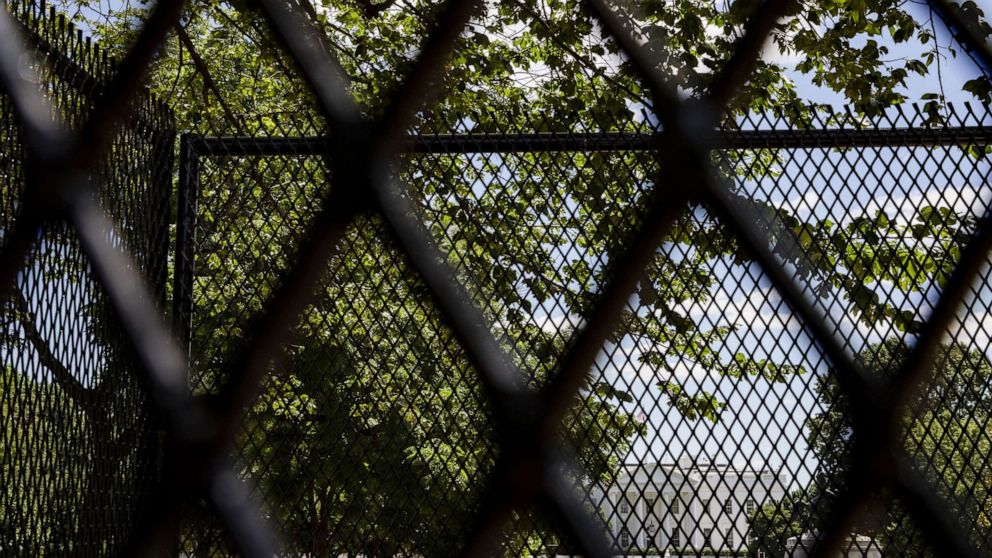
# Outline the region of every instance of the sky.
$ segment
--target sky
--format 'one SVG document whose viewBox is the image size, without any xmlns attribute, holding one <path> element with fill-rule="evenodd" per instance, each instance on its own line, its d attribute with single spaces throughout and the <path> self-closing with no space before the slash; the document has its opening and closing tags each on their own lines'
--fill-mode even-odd
<svg viewBox="0 0 992 558">
<path fill-rule="evenodd" d="M 675 461 L 683 452 L 694 457 L 741 465 L 782 467 L 792 490 L 806 485 L 817 463 L 807 449 L 804 422 L 811 415 L 823 410 L 812 389 L 815 375 L 825 373 L 826 366 L 814 344 L 765 278 L 754 279 L 757 268 L 744 269 L 724 262 L 713 271 L 723 279 L 714 287 L 714 304 L 707 308 L 692 308 L 691 316 L 749 325 L 721 353 L 728 357 L 736 350 L 757 355 L 777 355 L 806 368 L 808 373 L 781 385 L 754 378 L 730 379 L 683 363 L 675 369 L 686 386 L 715 393 L 728 405 L 715 425 L 705 420 L 686 421 L 659 398 L 657 372 L 637 363 L 638 347 L 621 345 L 610 359 L 605 350 L 598 362 L 604 376 L 628 388 L 636 400 L 625 409 L 646 419 L 647 435 L 635 443 L 625 462 Z M 933 156 L 925 149 L 878 150 L 878 158 L 869 164 L 855 153 L 842 154 L 823 150 L 792 152 L 783 172 L 796 178 L 788 196 L 773 195 L 771 183 L 742 185 L 760 199 L 774 200 L 803 217 L 829 218 L 838 223 L 879 210 L 908 217 L 924 203 L 943 203 L 979 216 L 990 200 L 988 161 L 976 166 L 971 176 L 957 171 L 958 149 L 937 150 L 948 157 Z M 823 310 L 834 320 L 839 336 L 853 352 L 895 333 L 857 324 L 847 302 L 835 296 L 819 301 Z M 961 339 L 969 339 L 988 353 L 988 327 L 992 322 L 988 311 L 992 296 L 986 285 L 972 298 L 973 312 L 961 313 Z M 942 61 L 944 91 L 949 102 L 978 104 L 960 85 L 979 73 L 966 55 Z M 797 59 L 766 51 L 765 55 L 785 64 L 801 98 L 838 107 L 845 105 L 843 96 L 813 84 L 809 78 L 795 70 Z M 939 293 L 934 289 L 908 296 L 893 293 L 890 300 L 906 308 L 929 308 Z M 905 92 L 910 101 L 918 100 L 921 94 L 938 90 L 935 78 L 916 76 L 909 80 Z M 889 43 L 891 58 L 918 57 L 919 48 Z M 898 176 L 885 172 L 895 158 L 913 174 Z M 838 165 L 843 171 L 836 175 L 817 174 L 818 170 Z M 937 32 L 942 46 L 948 44 L 948 34 L 938 27 Z M 845 188 L 839 195 L 831 190 Z"/>
</svg>

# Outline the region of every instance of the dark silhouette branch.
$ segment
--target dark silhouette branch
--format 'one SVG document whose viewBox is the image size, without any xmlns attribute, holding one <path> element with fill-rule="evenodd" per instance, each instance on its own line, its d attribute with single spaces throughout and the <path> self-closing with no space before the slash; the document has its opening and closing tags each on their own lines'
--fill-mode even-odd
<svg viewBox="0 0 992 558">
<path fill-rule="evenodd" d="M 178 38 L 185 48 L 189 53 L 195 69 L 200 75 L 204 82 L 205 87 L 211 91 L 216 97 L 221 108 L 225 115 L 238 130 L 242 134 L 247 134 L 240 119 L 236 118 L 233 112 L 227 102 L 220 88 L 213 78 L 207 65 L 198 52 L 196 46 L 190 38 L 185 29 L 181 24 L 177 23 L 175 26 Z"/>
<path fill-rule="evenodd" d="M 27 339 L 35 349 L 40 361 L 51 373 L 57 385 L 77 404 L 86 412 L 91 412 L 89 401 L 86 396 L 91 390 L 83 386 L 79 381 L 54 354 L 48 344 L 43 338 L 35 323 L 34 316 L 20 288 L 12 288 L 10 292 L 9 300 Z"/>
<path fill-rule="evenodd" d="M 379 3 L 375 3 L 370 0 L 355 0 L 356 5 L 361 9 L 364 17 L 369 20 L 377 17 L 390 8 L 395 4 L 396 0 L 386 0 Z"/>
</svg>

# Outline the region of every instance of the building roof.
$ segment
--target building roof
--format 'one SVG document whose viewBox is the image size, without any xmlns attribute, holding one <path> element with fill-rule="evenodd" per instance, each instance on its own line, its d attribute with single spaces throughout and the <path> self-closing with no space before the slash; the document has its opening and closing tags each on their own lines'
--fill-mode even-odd
<svg viewBox="0 0 992 558">
<path fill-rule="evenodd" d="M 641 470 L 646 472 L 658 468 L 671 471 L 678 470 L 689 472 L 697 472 L 708 473 L 713 472 L 724 473 L 736 473 L 773 474 L 777 476 L 781 474 L 782 468 L 765 465 L 761 466 L 739 466 L 734 464 L 704 460 L 689 460 L 681 459 L 676 463 L 656 462 L 645 462 L 634 464 L 627 464 L 623 467 L 630 473 Z"/>
</svg>

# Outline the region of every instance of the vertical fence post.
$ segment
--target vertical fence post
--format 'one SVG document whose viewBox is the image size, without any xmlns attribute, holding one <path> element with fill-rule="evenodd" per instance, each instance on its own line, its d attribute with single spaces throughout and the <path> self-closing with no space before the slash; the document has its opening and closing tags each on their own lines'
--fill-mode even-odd
<svg viewBox="0 0 992 558">
<path fill-rule="evenodd" d="M 178 204 L 173 299 L 173 329 L 176 336 L 185 346 L 185 350 L 189 356 L 192 327 L 192 306 L 196 218 L 199 186 L 199 158 L 194 137 L 187 133 L 180 137 L 180 160 L 177 199 Z"/>
<path fill-rule="evenodd" d="M 158 229 L 153 248 L 153 253 L 160 256 L 159 261 L 155 262 L 155 283 L 160 289 L 158 302 L 165 312 L 168 304 L 168 292 L 169 270 L 168 259 L 170 254 L 169 241 L 170 236 L 169 231 L 173 189 L 172 182 L 175 165 L 175 153 L 177 134 L 173 123 L 166 120 L 169 130 L 158 147 L 159 151 L 155 161 L 156 166 L 155 187 L 159 195 L 158 204 L 165 217 L 157 217 L 161 220 L 156 224 Z"/>
</svg>

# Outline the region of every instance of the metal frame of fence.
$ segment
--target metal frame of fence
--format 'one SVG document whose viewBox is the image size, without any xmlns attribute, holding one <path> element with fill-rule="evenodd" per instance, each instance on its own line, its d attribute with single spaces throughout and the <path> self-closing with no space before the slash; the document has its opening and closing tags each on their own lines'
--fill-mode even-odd
<svg viewBox="0 0 992 558">
<path fill-rule="evenodd" d="M 410 203 L 386 172 L 406 147 L 405 132 L 427 98 L 459 33 L 482 3 L 476 0 L 449 0 L 384 114 L 374 121 L 367 120 L 349 96 L 334 57 L 322 49 L 317 31 L 304 22 L 296 5 L 275 0 L 256 1 L 281 45 L 297 63 L 332 134 L 322 150 L 336 186 L 323 202 L 323 210 L 305 236 L 298 260 L 255 323 L 248 350 L 228 365 L 230 381 L 210 405 L 188 394 L 184 353 L 165 326 L 144 279 L 107 234 L 115 225 L 91 195 L 88 177 L 106 151 L 155 52 L 181 13 L 181 0 L 159 0 L 80 130 L 73 132 L 51 118 L 52 112 L 34 85 L 21 36 L 6 11 L 0 12 L 0 83 L 12 99 L 25 138 L 28 196 L 0 254 L 0 284 L 7 295 L 43 223 L 59 218 L 73 227 L 140 361 L 149 393 L 162 415 L 174 458 L 166 463 L 166 479 L 134 539 L 132 554 L 147 555 L 171 546 L 181 504 L 193 496 L 205 496 L 243 554 L 262 557 L 276 555 L 278 544 L 225 457 L 247 405 L 256 397 L 260 380 L 280 350 L 348 223 L 359 213 L 378 212 L 418 274 L 478 375 L 495 413 L 499 458 L 469 536 L 454 553 L 472 557 L 492 552 L 498 532 L 516 510 L 533 505 L 561 523 L 587 556 L 609 556 L 610 549 L 593 519 L 570 489 L 558 451 L 561 422 L 645 267 L 686 201 L 700 202 L 728 226 L 789 304 L 833 366 L 838 383 L 851 404 L 854 438 L 853 467 L 811 554 L 828 557 L 845 536 L 861 505 L 887 487 L 905 504 L 934 548 L 949 556 L 979 555 L 945 512 L 935 492 L 910 465 L 897 437 L 905 407 L 927 382 L 939 342 L 992 247 L 992 212 L 982 217 L 906 363 L 890 382 L 864 372 L 845 350 L 823 316 L 776 259 L 742 205 L 712 170 L 707 155 L 721 114 L 751 70 L 772 27 L 794 4 L 788 0 L 766 0 L 757 6 L 735 51 L 702 99 L 683 101 L 604 0 L 586 0 L 585 4 L 620 47 L 653 95 L 653 108 L 665 131 L 653 140 L 662 173 L 642 225 L 611 265 L 610 281 L 601 289 L 596 305 L 542 392 L 528 389 L 473 304 L 417 218 Z M 992 49 L 949 0 L 927 1 L 988 71 L 992 62 Z"/>
<path fill-rule="evenodd" d="M 715 152 L 735 151 L 752 153 L 757 151 L 819 153 L 834 151 L 859 150 L 858 160 L 865 158 L 864 149 L 878 156 L 878 149 L 980 148 L 992 144 L 992 126 L 977 124 L 986 121 L 980 111 L 977 115 L 969 106 L 964 113 L 952 106 L 952 124 L 935 127 L 920 126 L 922 115 L 901 109 L 871 122 L 830 127 L 798 128 L 771 117 L 746 118 L 741 124 L 745 129 L 717 130 L 708 148 Z M 227 160 L 259 162 L 267 158 L 298 160 L 318 158 L 325 152 L 331 140 L 323 136 L 250 137 L 246 136 L 212 137 L 186 134 L 180 142 L 183 161 L 180 171 L 180 224 L 176 253 L 180 255 L 174 278 L 174 292 L 180 295 L 174 300 L 173 312 L 177 334 L 190 345 L 192 358 L 202 358 L 202 347 L 192 345 L 191 333 L 194 319 L 194 259 L 209 256 L 209 252 L 201 252 L 196 236 L 201 212 L 211 213 L 215 208 L 200 199 L 201 177 L 205 161 L 210 161 L 208 176 L 224 168 Z M 610 153 L 631 153 L 650 154 L 660 137 L 658 133 L 523 133 L 507 134 L 489 133 L 426 134 L 406 136 L 403 140 L 405 157 L 413 167 L 430 174 L 428 169 L 413 161 L 424 155 L 467 155 L 470 161 L 474 155 L 515 154 L 526 156 L 537 154 Z M 218 178 L 225 176 L 222 170 L 218 176 L 204 177 L 204 187 L 215 190 Z M 294 180 L 311 181 L 322 179 L 307 175 L 295 176 Z M 242 462 L 243 467 L 253 470 L 255 466 Z M 246 295 L 252 289 L 244 285 Z M 241 215 L 236 208 L 231 215 Z"/>
<path fill-rule="evenodd" d="M 886 147 L 896 146 L 921 147 L 964 145 L 988 145 L 992 132 L 985 125 L 904 129 L 895 128 L 837 129 L 748 130 L 719 132 L 712 139 L 708 149 L 780 149 Z M 649 151 L 654 149 L 661 136 L 653 134 L 623 133 L 584 133 L 564 134 L 542 133 L 495 134 L 489 135 L 467 133 L 408 137 L 404 151 L 417 154 L 505 153 L 575 152 L 580 151 Z M 187 135 L 182 138 L 180 150 L 195 158 L 204 155 L 221 156 L 321 155 L 329 146 L 330 140 L 319 136 L 267 138 L 232 136 L 210 136 Z"/>
</svg>

